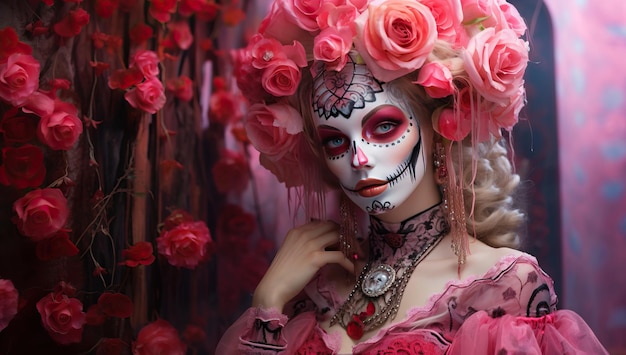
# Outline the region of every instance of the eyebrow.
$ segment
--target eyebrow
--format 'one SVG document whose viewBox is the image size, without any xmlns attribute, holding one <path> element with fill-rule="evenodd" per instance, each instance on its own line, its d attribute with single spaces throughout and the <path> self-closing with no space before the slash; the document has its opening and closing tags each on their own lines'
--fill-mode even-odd
<svg viewBox="0 0 626 355">
<path fill-rule="evenodd" d="M 389 108 L 395 109 L 401 112 L 404 117 L 406 117 L 406 115 L 404 111 L 398 107 L 390 104 L 385 104 L 380 106 L 379 106 L 371 111 L 363 117 L 362 122 L 362 128 L 366 124 L 368 120 L 369 120 L 375 116 L 379 111 L 384 109 Z"/>
</svg>

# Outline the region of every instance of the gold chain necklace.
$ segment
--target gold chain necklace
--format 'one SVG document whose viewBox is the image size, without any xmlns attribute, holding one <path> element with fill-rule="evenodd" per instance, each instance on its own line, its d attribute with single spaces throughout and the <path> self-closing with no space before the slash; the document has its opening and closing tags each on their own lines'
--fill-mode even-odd
<svg viewBox="0 0 626 355">
<path fill-rule="evenodd" d="M 403 246 L 408 255 L 403 255 L 394 262 L 393 266 L 370 259 L 361 272 L 346 301 L 332 318 L 330 324 L 332 326 L 338 323 L 345 328 L 349 336 L 355 340 L 359 340 L 365 332 L 379 328 L 389 319 L 394 319 L 397 314 L 406 286 L 415 268 L 435 247 L 449 230 L 448 225 L 438 205 L 402 223 L 398 233 L 389 232 L 379 221 L 372 219 L 370 238 L 378 237 L 387 244 L 386 249 L 392 250 L 394 254 Z M 417 238 L 417 249 L 412 249 L 413 245 L 406 245 L 407 238 Z M 379 252 L 379 257 L 382 249 L 378 248 Z M 392 255 L 386 259 L 393 259 Z M 371 247 L 375 244 L 370 242 Z"/>
</svg>

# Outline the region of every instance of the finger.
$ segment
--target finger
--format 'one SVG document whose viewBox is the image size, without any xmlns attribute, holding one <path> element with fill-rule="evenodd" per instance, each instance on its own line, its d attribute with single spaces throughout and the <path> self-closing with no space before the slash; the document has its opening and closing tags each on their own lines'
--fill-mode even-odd
<svg viewBox="0 0 626 355">
<path fill-rule="evenodd" d="M 355 268 L 353 263 L 340 251 L 324 251 L 326 252 L 320 253 L 318 261 L 321 263 L 320 267 L 327 264 L 333 263 L 338 264 L 352 274 L 354 274 Z"/>
<path fill-rule="evenodd" d="M 312 240 L 315 244 L 317 248 L 321 248 L 325 249 L 330 246 L 335 245 L 339 246 L 339 233 L 337 229 L 332 230 L 318 236 Z"/>
</svg>

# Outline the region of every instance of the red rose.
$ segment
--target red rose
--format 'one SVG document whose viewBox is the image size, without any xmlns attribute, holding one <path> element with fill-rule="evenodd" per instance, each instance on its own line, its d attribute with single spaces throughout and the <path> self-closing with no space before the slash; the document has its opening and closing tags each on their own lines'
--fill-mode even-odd
<svg viewBox="0 0 626 355">
<path fill-rule="evenodd" d="M 222 208 L 217 221 L 217 231 L 220 241 L 232 238 L 233 237 L 239 238 L 247 240 L 256 229 L 256 221 L 255 216 L 247 212 L 238 205 L 228 204 Z"/>
<path fill-rule="evenodd" d="M 183 337 L 187 343 L 194 344 L 200 344 L 205 341 L 207 337 L 206 333 L 202 327 L 192 324 L 188 324 L 183 333 Z"/>
<path fill-rule="evenodd" d="M 120 69 L 116 70 L 109 76 L 108 85 L 110 89 L 127 89 L 135 85 L 140 83 L 143 79 L 143 75 L 141 71 L 137 68 L 130 68 L 128 69 Z"/>
<path fill-rule="evenodd" d="M 129 32 L 129 36 L 132 43 L 136 45 L 140 45 L 144 44 L 147 40 L 151 38 L 153 34 L 153 29 L 149 26 L 144 23 L 139 23 L 132 28 Z"/>
<path fill-rule="evenodd" d="M 119 0 L 96 0 L 95 9 L 96 13 L 101 17 L 106 18 L 110 18 L 115 11 L 116 11 L 118 6 L 119 6 Z"/>
<path fill-rule="evenodd" d="M 13 108 L 7 111 L 0 122 L 0 133 L 2 133 L 6 144 L 12 144 L 16 143 L 19 144 L 29 142 L 34 138 L 39 118 L 34 115 L 22 113 L 18 108 Z"/>
<path fill-rule="evenodd" d="M 233 151 L 225 150 L 220 159 L 215 164 L 212 169 L 212 173 L 217 190 L 222 193 L 235 192 L 242 192 L 247 188 L 250 178 L 249 168 L 248 167 L 247 162 L 243 154 Z"/>
<path fill-rule="evenodd" d="M 61 344 L 66 344 L 77 343 L 81 341 L 83 329 L 85 322 L 85 314 L 82 310 L 84 305 L 78 299 L 69 297 L 61 292 L 52 292 L 37 302 L 36 307 L 41 316 L 42 324 L 53 340 Z"/>
<path fill-rule="evenodd" d="M 126 260 L 120 264 L 123 264 L 130 267 L 135 267 L 139 265 L 150 265 L 155 259 L 153 252 L 153 247 L 151 243 L 143 241 L 144 242 L 138 242 L 134 245 L 122 251 L 122 257 L 126 259 Z"/>
<path fill-rule="evenodd" d="M 158 320 L 147 325 L 141 329 L 137 337 L 137 340 L 132 343 L 132 351 L 133 355 L 152 355 L 157 354 L 180 355 L 184 355 L 186 352 L 186 345 L 182 342 L 176 329 L 165 320 Z"/>
<path fill-rule="evenodd" d="M 99 343 L 96 355 L 116 355 L 123 354 L 126 347 L 126 345 L 121 339 L 117 338 L 105 338 Z"/>
<path fill-rule="evenodd" d="M 38 89 L 39 84 L 40 64 L 32 55 L 19 53 L 13 53 L 3 60 L 0 60 L 0 98 L 14 106 L 21 106 L 26 102 L 30 95 Z"/>
<path fill-rule="evenodd" d="M 16 53 L 31 54 L 32 52 L 32 48 L 26 44 L 19 41 L 19 38 L 14 28 L 10 27 L 6 27 L 0 30 L 0 60 L 9 56 Z"/>
<path fill-rule="evenodd" d="M 132 107 L 139 109 L 148 113 L 154 114 L 165 105 L 166 99 L 162 83 L 155 77 L 150 77 L 142 83 L 136 85 L 136 87 L 126 92 L 125 97 Z"/>
<path fill-rule="evenodd" d="M 215 121 L 225 125 L 235 121 L 241 117 L 239 108 L 241 103 L 232 93 L 225 91 L 218 91 L 211 94 L 209 105 L 209 118 L 211 121 Z"/>
<path fill-rule="evenodd" d="M 162 232 L 160 236 L 156 239 L 159 254 L 165 256 L 169 263 L 174 266 L 193 269 L 201 262 L 208 260 L 213 248 L 213 242 L 210 236 L 210 233 L 205 223 L 201 222 L 189 222 L 181 224 L 168 231 Z"/>
<path fill-rule="evenodd" d="M 177 22 L 168 23 L 168 28 L 170 31 L 167 41 L 171 44 L 169 47 L 176 47 L 185 50 L 189 49 L 194 39 L 187 21 L 181 21 Z"/>
<path fill-rule="evenodd" d="M 6 328 L 10 322 L 17 313 L 18 309 L 18 293 L 13 284 L 11 280 L 0 279 L 0 331 Z"/>
<path fill-rule="evenodd" d="M 133 303 L 129 297 L 123 294 L 119 293 L 104 293 L 98 298 L 97 305 L 101 313 L 105 315 L 110 317 L 125 318 L 130 317 L 133 311 Z"/>
<path fill-rule="evenodd" d="M 81 32 L 83 27 L 89 23 L 90 17 L 88 12 L 81 8 L 76 9 L 78 10 L 72 10 L 60 21 L 53 26 L 55 33 L 62 37 L 72 37 L 77 35 Z"/>
<path fill-rule="evenodd" d="M 149 11 L 150 15 L 158 21 L 162 23 L 165 23 L 169 21 L 172 13 L 176 12 L 176 5 L 179 0 L 150 0 L 151 5 Z"/>
<path fill-rule="evenodd" d="M 46 170 L 43 161 L 43 152 L 39 147 L 28 144 L 17 148 L 9 147 L 2 149 L 3 163 L 0 167 L 0 183 L 7 185 L 11 185 L 18 189 L 23 189 L 29 187 L 37 187 L 42 184 L 46 174 Z"/>
<path fill-rule="evenodd" d="M 193 81 L 188 77 L 182 74 L 182 76 L 168 80 L 166 86 L 169 91 L 173 92 L 174 96 L 180 100 L 186 102 L 190 101 L 193 97 Z"/>
<path fill-rule="evenodd" d="M 170 230 L 183 223 L 189 222 L 193 222 L 194 220 L 193 216 L 185 210 L 179 209 L 171 211 L 170 215 L 164 220 L 163 225 L 163 230 L 161 231 L 166 231 Z"/>
<path fill-rule="evenodd" d="M 39 123 L 38 136 L 40 140 L 53 150 L 69 150 L 75 144 L 83 130 L 83 123 L 77 116 L 77 108 L 72 104 L 56 100 L 54 112 L 50 115 L 42 117 Z"/>
<path fill-rule="evenodd" d="M 47 188 L 33 190 L 15 202 L 13 207 L 17 215 L 15 222 L 21 234 L 37 241 L 51 236 L 61 229 L 65 224 L 69 215 L 69 211 L 67 207 L 67 201 L 60 190 L 55 188 Z"/>
<path fill-rule="evenodd" d="M 36 245 L 36 254 L 37 258 L 43 261 L 47 261 L 62 257 L 78 255 L 79 250 L 69 238 L 69 236 L 66 230 L 61 229 L 50 237 L 40 240 Z"/>
</svg>

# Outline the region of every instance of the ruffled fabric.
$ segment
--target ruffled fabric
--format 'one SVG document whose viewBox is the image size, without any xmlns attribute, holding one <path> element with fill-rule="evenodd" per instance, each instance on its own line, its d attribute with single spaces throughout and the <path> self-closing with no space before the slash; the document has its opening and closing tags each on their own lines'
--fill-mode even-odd
<svg viewBox="0 0 626 355">
<path fill-rule="evenodd" d="M 490 354 L 565 354 L 569 355 L 580 354 L 608 354 L 591 330 L 580 316 L 569 310 L 559 310 L 545 316 L 537 318 L 531 317 L 518 317 L 507 315 L 494 319 L 485 312 L 478 312 L 467 319 L 457 333 L 449 349 L 447 354 L 479 355 Z"/>
<path fill-rule="evenodd" d="M 556 309 L 557 300 L 551 278 L 540 269 L 534 257 L 527 254 L 505 256 L 484 274 L 470 277 L 464 280 L 451 280 L 440 293 L 434 294 L 425 305 L 411 309 L 402 320 L 399 314 L 397 321 L 382 328 L 372 337 L 352 348 L 354 354 L 522 354 L 608 354 L 585 322 L 574 312 Z M 323 270 L 306 289 L 307 297 L 285 307 L 286 316 L 275 310 L 251 308 L 226 332 L 216 350 L 216 354 L 310 354 L 337 354 L 341 346 L 341 334 L 334 332 L 327 333 L 319 325 L 328 319 L 344 301 L 325 279 Z M 265 327 L 259 328 L 260 320 Z M 280 334 L 273 331 L 281 328 Z"/>
</svg>

